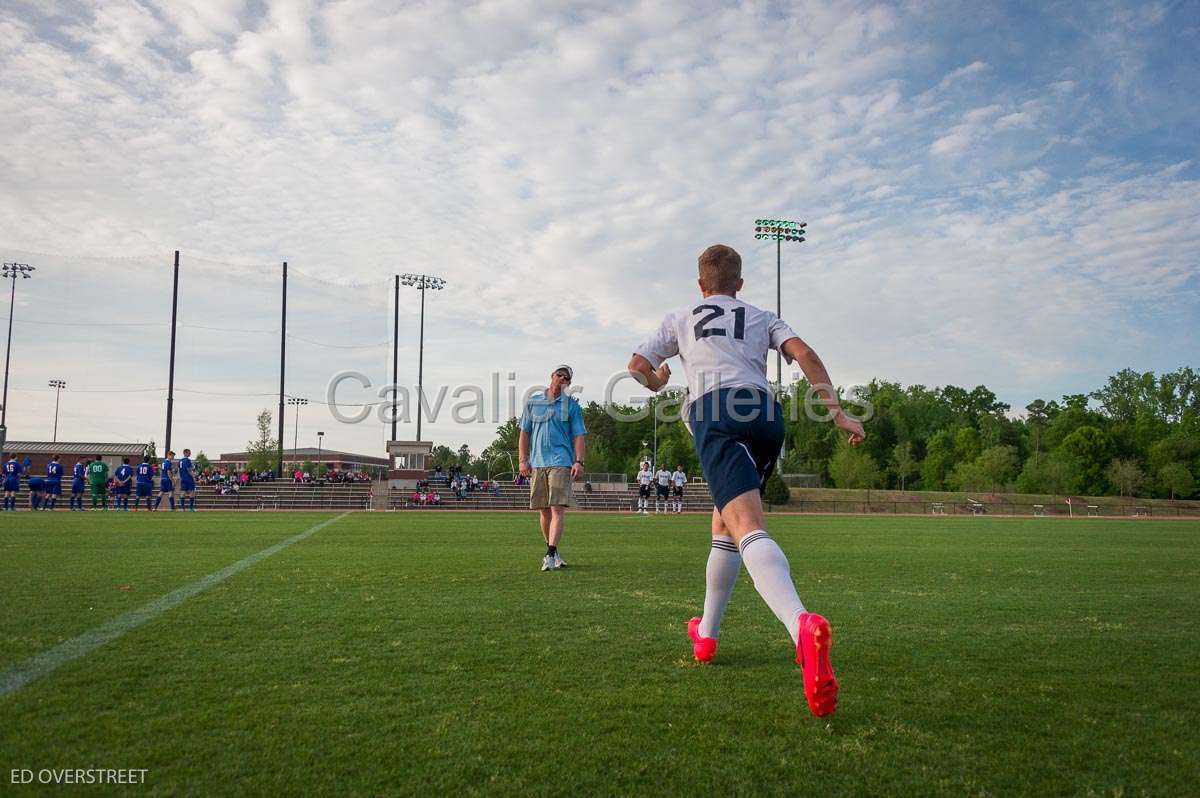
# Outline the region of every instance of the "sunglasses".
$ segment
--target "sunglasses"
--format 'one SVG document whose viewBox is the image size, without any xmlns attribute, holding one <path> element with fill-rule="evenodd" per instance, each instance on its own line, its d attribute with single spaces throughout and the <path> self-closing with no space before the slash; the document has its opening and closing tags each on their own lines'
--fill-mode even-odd
<svg viewBox="0 0 1200 798">
<path fill-rule="evenodd" d="M 570 375 L 564 372 L 558 371 L 560 372 L 555 372 L 555 376 L 556 376 L 565 381 L 569 383 L 571 379 Z"/>
</svg>

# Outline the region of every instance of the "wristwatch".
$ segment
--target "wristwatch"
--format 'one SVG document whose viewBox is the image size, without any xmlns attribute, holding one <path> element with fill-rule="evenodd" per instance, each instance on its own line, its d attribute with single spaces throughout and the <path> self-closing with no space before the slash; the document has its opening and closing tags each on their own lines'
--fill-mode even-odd
<svg viewBox="0 0 1200 798">
<path fill-rule="evenodd" d="M 578 465 L 582 466 L 584 465 L 584 461 L 580 460 L 576 460 L 575 463 L 580 464 Z"/>
</svg>

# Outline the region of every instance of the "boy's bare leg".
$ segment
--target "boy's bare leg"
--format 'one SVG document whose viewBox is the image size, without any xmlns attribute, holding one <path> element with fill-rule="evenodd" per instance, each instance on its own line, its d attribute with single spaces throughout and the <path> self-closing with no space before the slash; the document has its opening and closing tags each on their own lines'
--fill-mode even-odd
<svg viewBox="0 0 1200 798">
<path fill-rule="evenodd" d="M 735 541 L 729 534 L 721 515 L 714 506 L 711 523 L 711 547 L 706 570 L 706 587 L 703 613 L 696 628 L 697 634 L 704 638 L 714 638 L 718 636 L 720 623 L 741 568 L 742 558 Z M 708 660 L 715 652 L 715 644 L 708 644 L 714 646 L 708 653 Z"/>
<path fill-rule="evenodd" d="M 742 561 L 750 575 L 757 591 L 790 634 L 795 644 L 798 640 L 798 616 L 806 611 L 792 583 L 789 563 L 782 550 L 766 531 L 766 524 L 759 491 L 752 489 L 734 498 L 722 508 L 721 519 L 735 541 L 741 554 Z"/>
</svg>

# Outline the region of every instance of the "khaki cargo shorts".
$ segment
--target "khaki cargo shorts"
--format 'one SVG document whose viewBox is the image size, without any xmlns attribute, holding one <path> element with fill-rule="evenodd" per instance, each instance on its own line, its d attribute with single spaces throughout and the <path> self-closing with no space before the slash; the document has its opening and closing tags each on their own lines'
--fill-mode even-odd
<svg viewBox="0 0 1200 798">
<path fill-rule="evenodd" d="M 542 509 L 557 505 L 570 505 L 573 501 L 573 484 L 570 467 L 546 467 L 533 469 L 530 486 L 530 509 Z"/>
</svg>

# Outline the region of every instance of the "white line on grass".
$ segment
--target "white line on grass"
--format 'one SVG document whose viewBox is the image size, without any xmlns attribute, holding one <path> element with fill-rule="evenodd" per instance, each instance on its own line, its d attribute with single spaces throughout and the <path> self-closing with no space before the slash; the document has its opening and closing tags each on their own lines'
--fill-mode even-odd
<svg viewBox="0 0 1200 798">
<path fill-rule="evenodd" d="M 139 608 L 129 611 L 106 623 L 0 672 L 0 696 L 13 692 L 51 672 L 64 664 L 80 657 L 170 610 L 192 597 L 292 545 L 302 541 L 324 528 L 348 516 L 348 512 L 318 524 L 281 542 L 246 557 L 222 569 L 167 594 Z"/>
</svg>

